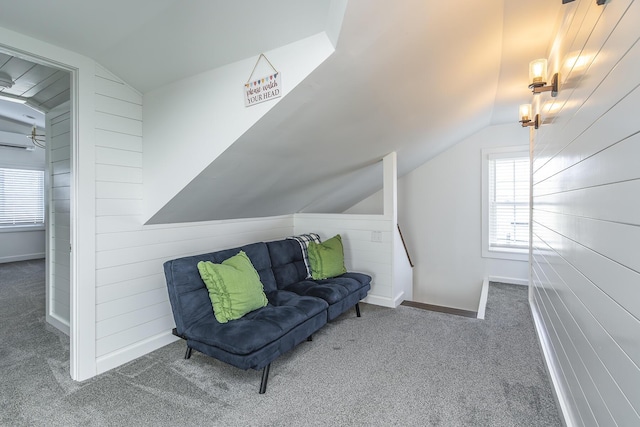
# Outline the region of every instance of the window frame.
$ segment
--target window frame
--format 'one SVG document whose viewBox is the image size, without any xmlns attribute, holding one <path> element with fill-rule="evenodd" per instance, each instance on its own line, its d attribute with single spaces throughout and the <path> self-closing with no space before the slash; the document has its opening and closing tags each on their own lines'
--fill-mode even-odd
<svg viewBox="0 0 640 427">
<path fill-rule="evenodd" d="M 43 173 L 43 198 L 42 202 L 43 212 L 43 222 L 30 224 L 31 223 L 10 224 L 4 225 L 0 224 L 0 233 L 15 232 L 40 231 L 46 229 L 47 215 L 47 172 L 45 168 L 31 165 L 21 164 L 16 164 L 0 163 L 0 168 L 4 169 L 8 169 L 30 171 L 38 171 Z"/>
<path fill-rule="evenodd" d="M 482 250 L 482 257 L 521 261 L 528 261 L 531 242 L 527 248 L 491 247 L 489 235 L 490 231 L 489 223 L 490 219 L 489 183 L 490 161 L 494 158 L 520 158 L 525 157 L 529 160 L 530 156 L 528 146 L 513 146 L 509 147 L 491 148 L 482 149 Z M 529 219 L 530 217 L 531 208 L 530 197 L 531 187 L 529 182 Z"/>
</svg>

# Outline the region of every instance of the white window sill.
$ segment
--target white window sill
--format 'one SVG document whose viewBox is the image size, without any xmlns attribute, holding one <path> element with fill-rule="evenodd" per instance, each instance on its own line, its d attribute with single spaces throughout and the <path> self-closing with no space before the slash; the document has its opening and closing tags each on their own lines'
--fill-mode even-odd
<svg viewBox="0 0 640 427">
<path fill-rule="evenodd" d="M 492 248 L 490 249 L 483 249 L 482 257 L 487 258 L 492 258 L 510 260 L 520 261 L 524 261 L 528 262 L 529 258 L 529 249 L 503 248 Z"/>
<path fill-rule="evenodd" d="M 41 224 L 39 225 L 30 225 L 8 226 L 0 226 L 0 233 L 24 232 L 37 231 L 45 231 L 45 226 Z"/>
</svg>

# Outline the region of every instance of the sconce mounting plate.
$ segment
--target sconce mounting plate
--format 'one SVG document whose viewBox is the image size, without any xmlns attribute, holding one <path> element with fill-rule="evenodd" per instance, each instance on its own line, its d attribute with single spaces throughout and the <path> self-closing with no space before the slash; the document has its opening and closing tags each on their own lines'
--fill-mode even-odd
<svg viewBox="0 0 640 427">
<path fill-rule="evenodd" d="M 558 93 L 558 73 L 554 73 L 551 84 L 545 87 L 546 82 L 542 83 L 533 84 L 529 85 L 529 88 L 532 89 L 532 94 L 536 94 L 548 91 L 551 91 L 551 96 L 556 97 Z"/>
</svg>

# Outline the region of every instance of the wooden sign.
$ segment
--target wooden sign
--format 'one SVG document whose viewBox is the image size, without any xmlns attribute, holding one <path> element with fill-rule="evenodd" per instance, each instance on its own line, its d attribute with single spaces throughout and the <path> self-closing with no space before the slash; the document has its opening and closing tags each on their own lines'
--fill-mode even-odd
<svg viewBox="0 0 640 427">
<path fill-rule="evenodd" d="M 278 98 L 282 95 L 281 73 L 276 70 L 264 54 L 261 53 L 248 80 L 244 86 L 244 97 L 245 107 L 247 107 Z M 273 73 L 262 78 L 254 79 L 253 75 L 262 57 L 266 60 L 273 71 Z"/>
<path fill-rule="evenodd" d="M 282 95 L 281 73 L 277 72 L 276 73 L 257 79 L 251 81 L 245 84 L 244 94 L 245 96 L 245 108 L 263 102 L 278 98 Z"/>
</svg>

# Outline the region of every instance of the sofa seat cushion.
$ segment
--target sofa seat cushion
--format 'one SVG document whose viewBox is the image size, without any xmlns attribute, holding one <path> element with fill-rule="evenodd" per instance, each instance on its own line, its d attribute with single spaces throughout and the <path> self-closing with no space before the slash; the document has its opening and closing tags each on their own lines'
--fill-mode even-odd
<svg viewBox="0 0 640 427">
<path fill-rule="evenodd" d="M 363 286 L 370 285 L 372 278 L 371 276 L 363 273 L 352 272 L 348 272 L 339 277 L 354 279 L 361 283 Z"/>
<path fill-rule="evenodd" d="M 348 277 L 347 274 L 335 278 L 320 280 L 306 280 L 291 284 L 284 289 L 300 295 L 311 296 L 323 299 L 330 305 L 334 304 L 344 299 L 349 295 L 356 292 L 369 283 L 363 284 L 359 279 L 365 280 L 362 278 Z"/>
<path fill-rule="evenodd" d="M 241 318 L 222 324 L 216 321 L 213 316 L 208 316 L 202 319 L 184 333 L 188 340 L 193 340 L 216 347 L 233 354 L 244 355 L 252 353 L 277 340 L 299 325 L 327 308 L 327 303 L 317 298 L 301 296 L 285 291 L 274 291 L 266 294 L 270 302 L 267 306 L 251 312 Z M 308 336 L 316 331 L 310 330 Z"/>
</svg>

